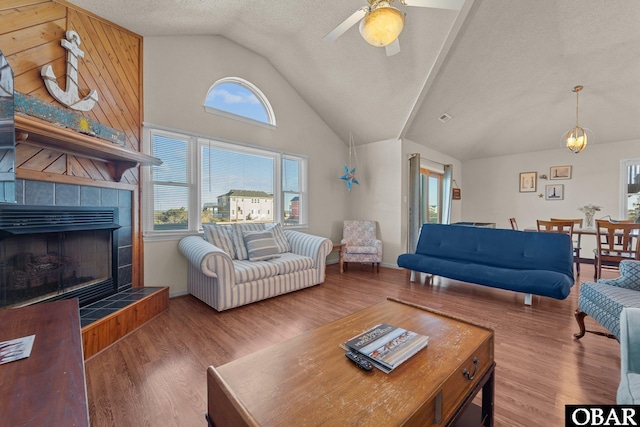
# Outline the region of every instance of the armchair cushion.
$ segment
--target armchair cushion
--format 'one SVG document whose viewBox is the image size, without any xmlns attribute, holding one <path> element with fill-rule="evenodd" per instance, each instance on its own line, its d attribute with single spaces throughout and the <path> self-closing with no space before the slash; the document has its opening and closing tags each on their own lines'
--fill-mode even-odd
<svg viewBox="0 0 640 427">
<path fill-rule="evenodd" d="M 377 254 L 377 250 L 378 251 L 376 246 L 346 246 L 345 249 L 345 253 L 348 254 Z"/>
<path fill-rule="evenodd" d="M 247 248 L 248 256 L 250 261 L 262 261 L 280 257 L 280 253 L 272 232 L 264 230 L 264 231 L 243 232 L 243 237 Z"/>
</svg>

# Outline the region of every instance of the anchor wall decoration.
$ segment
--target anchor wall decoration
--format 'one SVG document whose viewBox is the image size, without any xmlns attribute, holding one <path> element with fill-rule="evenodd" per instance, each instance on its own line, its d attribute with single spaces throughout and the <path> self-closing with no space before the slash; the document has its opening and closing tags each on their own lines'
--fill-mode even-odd
<svg viewBox="0 0 640 427">
<path fill-rule="evenodd" d="M 67 67 L 66 90 L 62 90 L 56 82 L 56 78 L 51 65 L 44 66 L 41 70 L 41 76 L 43 77 L 45 85 L 50 94 L 58 101 L 64 105 L 76 110 L 83 111 L 90 111 L 98 100 L 98 94 L 94 88 L 86 97 L 80 99 L 78 88 L 78 57 L 83 58 L 85 53 L 77 47 L 81 44 L 80 36 L 74 31 L 70 30 L 66 32 L 66 40 L 61 40 L 61 45 L 68 51 L 67 56 Z"/>
</svg>

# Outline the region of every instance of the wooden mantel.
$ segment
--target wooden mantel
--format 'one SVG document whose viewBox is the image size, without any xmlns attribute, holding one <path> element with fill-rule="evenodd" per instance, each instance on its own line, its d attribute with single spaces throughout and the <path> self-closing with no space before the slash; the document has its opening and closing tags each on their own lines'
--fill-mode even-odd
<svg viewBox="0 0 640 427">
<path fill-rule="evenodd" d="M 114 179 L 119 182 L 124 172 L 139 165 L 146 166 L 157 166 L 162 164 L 161 160 L 143 153 L 131 150 L 126 148 L 76 131 L 61 127 L 33 117 L 22 115 L 15 115 L 16 142 L 37 146 L 77 156 L 105 162 L 108 165 Z"/>
</svg>

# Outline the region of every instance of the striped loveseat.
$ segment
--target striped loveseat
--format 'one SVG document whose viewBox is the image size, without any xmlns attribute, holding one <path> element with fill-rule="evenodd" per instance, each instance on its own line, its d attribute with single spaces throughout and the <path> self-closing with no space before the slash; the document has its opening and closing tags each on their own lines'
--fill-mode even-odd
<svg viewBox="0 0 640 427">
<path fill-rule="evenodd" d="M 210 230 L 205 229 L 205 238 L 198 236 L 188 236 L 179 241 L 179 250 L 188 260 L 188 292 L 218 311 L 222 311 L 322 283 L 325 278 L 326 258 L 334 246 L 329 239 L 291 230 L 279 230 L 279 253 L 276 258 L 254 261 L 247 259 L 247 253 L 242 250 L 242 227 L 239 223 L 235 228 L 231 226 L 216 229 L 222 234 L 229 232 L 234 248 L 225 247 L 225 244 L 208 237 Z M 215 245 L 210 242 L 215 240 L 221 247 Z"/>
</svg>

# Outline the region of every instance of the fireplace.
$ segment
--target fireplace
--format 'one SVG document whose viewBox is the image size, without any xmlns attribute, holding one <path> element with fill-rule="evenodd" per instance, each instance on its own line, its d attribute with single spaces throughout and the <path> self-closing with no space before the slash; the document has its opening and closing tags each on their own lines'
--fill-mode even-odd
<svg viewBox="0 0 640 427">
<path fill-rule="evenodd" d="M 7 205 L 0 207 L 0 307 L 14 307 L 46 301 L 79 297 L 81 307 L 118 292 L 118 248 L 117 243 L 118 207 L 79 207 Z"/>
</svg>

